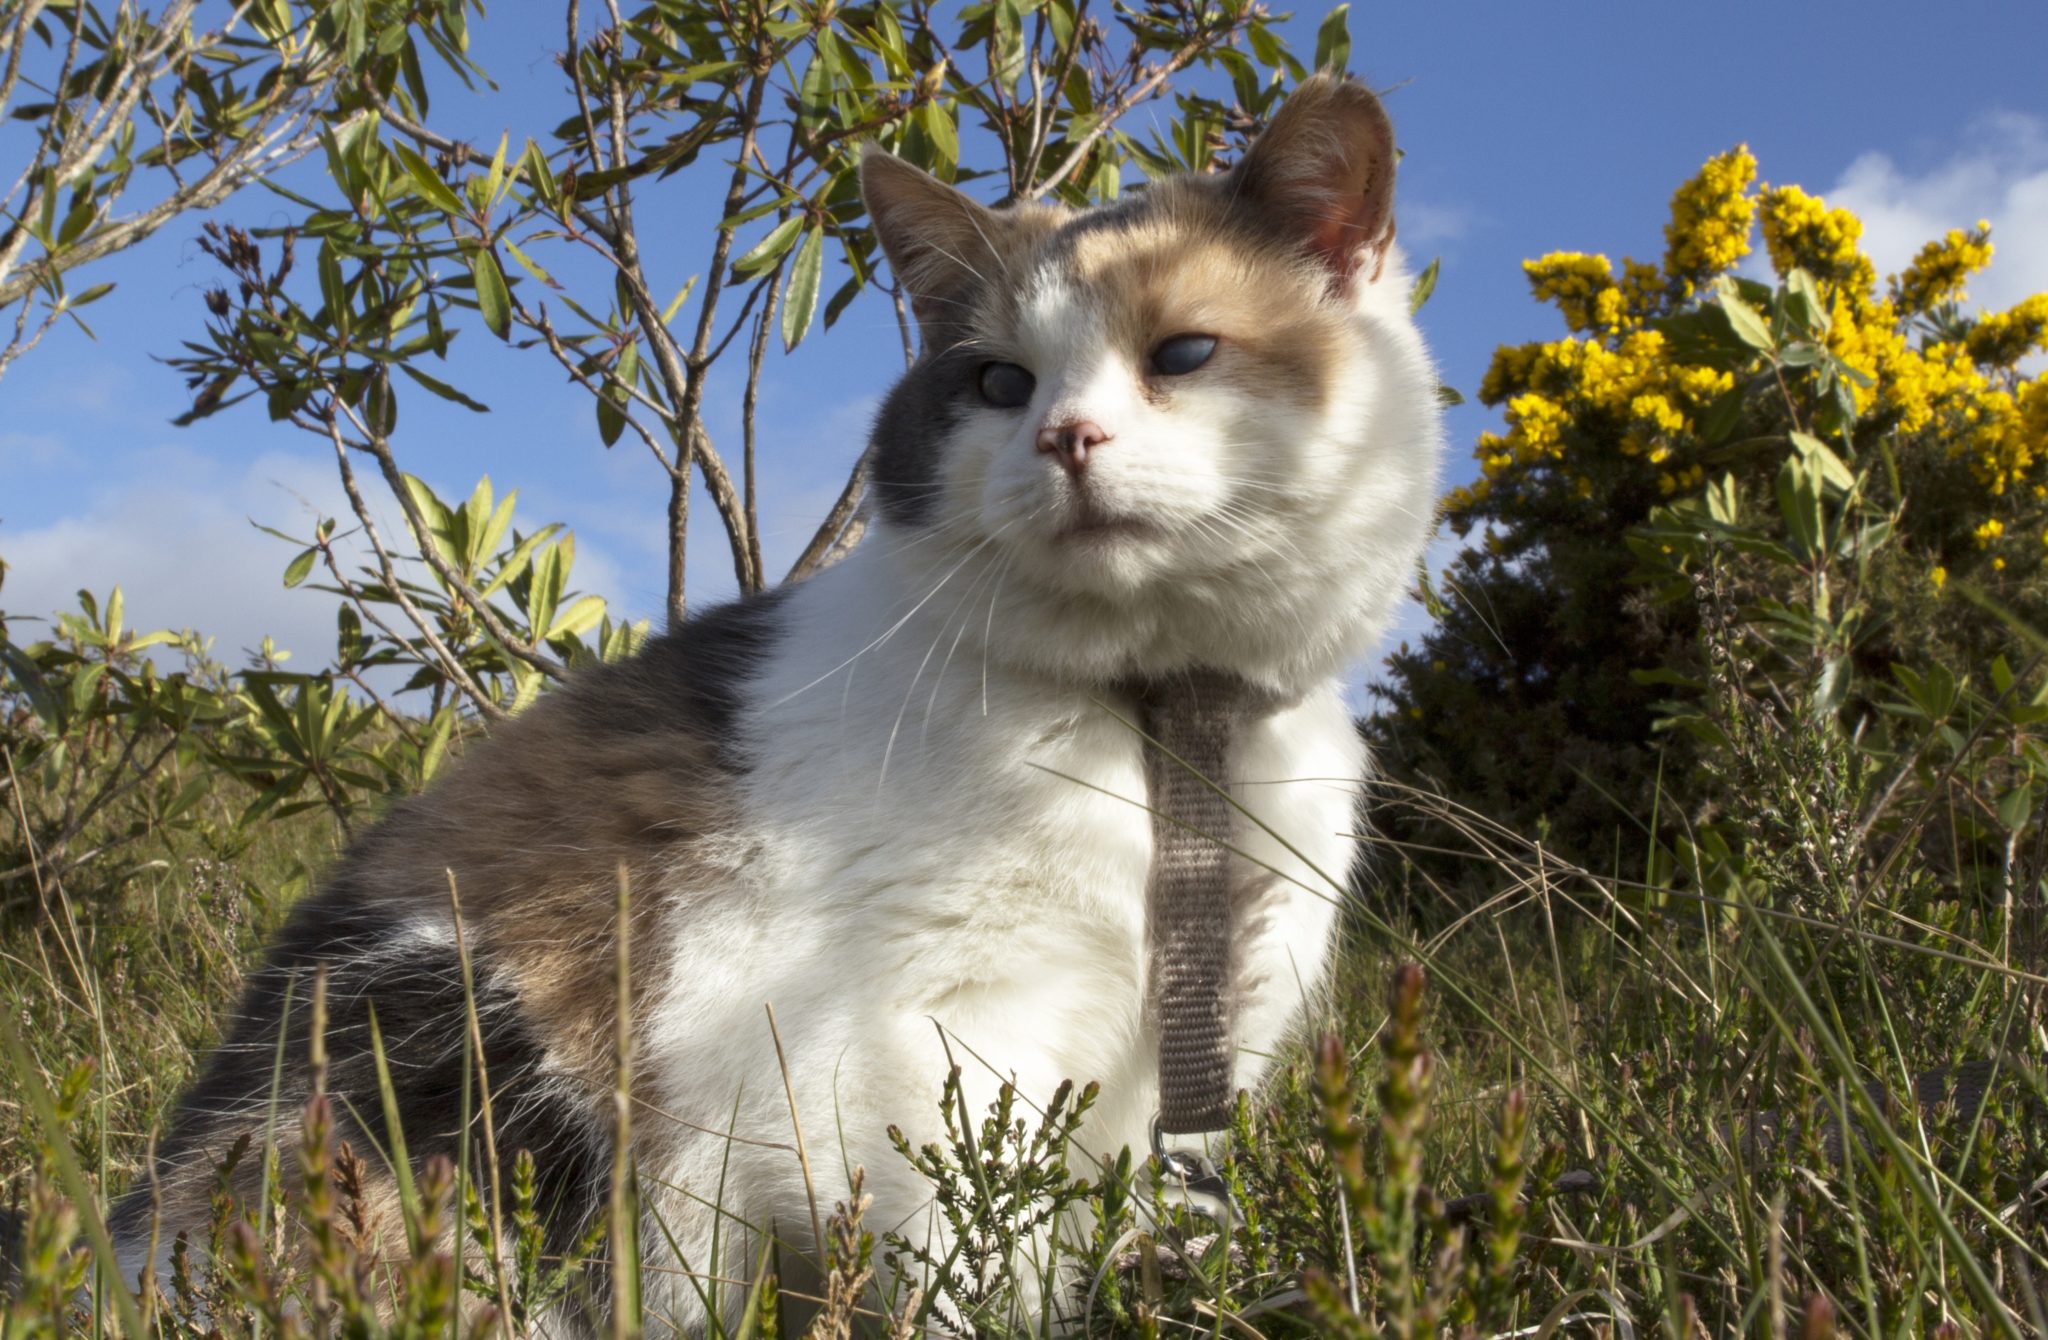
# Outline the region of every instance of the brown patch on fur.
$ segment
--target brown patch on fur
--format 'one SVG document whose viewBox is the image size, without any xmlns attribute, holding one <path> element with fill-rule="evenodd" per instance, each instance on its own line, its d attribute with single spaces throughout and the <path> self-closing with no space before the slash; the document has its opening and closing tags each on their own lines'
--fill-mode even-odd
<svg viewBox="0 0 2048 1340">
<path fill-rule="evenodd" d="M 535 1152 L 544 1192 L 568 1197 L 560 1230 L 573 1234 L 593 1194 L 601 1200 L 615 1066 L 617 889 L 622 868 L 630 882 L 634 1004 L 653 997 L 674 948 L 662 922 L 680 902 L 714 894 L 727 875 L 701 854 L 706 840 L 730 832 L 733 808 L 732 688 L 772 629 L 772 602 L 717 613 L 629 662 L 585 670 L 456 762 L 426 793 L 401 803 L 357 844 L 294 916 L 251 987 L 226 1044 L 213 1053 L 165 1142 L 154 1185 L 137 1185 L 118 1212 L 117 1235 L 139 1255 L 157 1218 L 163 1243 L 182 1231 L 203 1254 L 222 1160 L 239 1141 L 253 1144 L 227 1177 L 228 1194 L 245 1206 L 262 1194 L 262 1146 L 272 1110 L 289 1185 L 299 1113 L 309 1091 L 307 1007 L 315 963 L 329 966 L 329 1080 L 341 1135 L 372 1147 L 383 1124 L 365 1011 L 376 1009 L 410 1153 L 454 1152 L 466 1010 L 452 940 L 451 875 L 459 892 L 504 1168 L 522 1144 Z M 365 1227 L 379 1232 L 384 1252 L 403 1252 L 395 1178 L 375 1157 L 356 1171 Z M 279 1052 L 278 1024 L 289 999 L 292 1024 Z M 273 1067 L 281 1056 L 283 1085 L 271 1096 Z"/>
<path fill-rule="evenodd" d="M 674 708 L 625 675 L 598 673 L 538 704 L 482 747 L 391 824 L 390 839 L 365 852 L 359 873 L 368 886 L 433 916 L 448 910 L 450 874 L 461 899 L 464 931 L 473 958 L 488 960 L 556 1061 L 601 1092 L 610 1086 L 615 1029 L 616 896 L 621 870 L 629 882 L 635 1000 L 660 976 L 666 949 L 656 931 L 663 913 L 686 890 L 677 884 L 684 871 L 716 878 L 690 859 L 693 845 L 731 826 L 729 778 L 713 741 L 661 719 Z M 585 708 L 602 699 L 606 717 L 641 719 L 646 730 L 593 729 Z"/>
<path fill-rule="evenodd" d="M 1247 235 L 1217 192 L 1200 190 L 1201 183 L 1173 183 L 1159 189 L 1130 227 L 1088 234 L 1076 245 L 1071 271 L 1100 304 L 1102 319 L 1138 370 L 1148 369 L 1152 350 L 1175 335 L 1198 333 L 1218 336 L 1219 347 L 1203 375 L 1226 381 L 1250 395 L 1319 406 L 1332 393 L 1337 368 L 1352 337 L 1344 309 L 1326 297 L 1317 278 L 1299 256 Z M 1147 390 L 1170 396 L 1175 379 L 1147 376 Z"/>
<path fill-rule="evenodd" d="M 1095 309 L 1095 315 L 1142 378 L 1141 390 L 1152 403 L 1171 401 L 1177 378 L 1149 374 L 1150 356 L 1161 343 L 1180 334 L 1210 334 L 1219 338 L 1217 352 L 1199 375 L 1205 381 L 1218 378 L 1249 395 L 1320 406 L 1332 393 L 1351 335 L 1347 307 L 1328 289 L 1327 274 L 1296 246 L 1288 245 L 1232 199 L 1225 179 L 1182 179 L 1160 183 L 1111 214 L 1092 216 L 1045 239 L 1031 262 L 1034 268 L 1057 267 Z M 1025 294 L 1015 286 L 984 317 L 985 328 L 997 332 L 1014 326 Z"/>
</svg>

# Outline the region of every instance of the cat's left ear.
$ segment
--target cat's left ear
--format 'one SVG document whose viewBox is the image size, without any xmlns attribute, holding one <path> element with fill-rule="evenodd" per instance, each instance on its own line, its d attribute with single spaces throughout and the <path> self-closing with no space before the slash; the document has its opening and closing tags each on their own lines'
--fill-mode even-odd
<svg viewBox="0 0 2048 1340">
<path fill-rule="evenodd" d="M 1260 211 L 1263 224 L 1280 228 L 1329 268 L 1340 292 L 1378 279 L 1394 237 L 1393 200 L 1396 156 L 1391 125 L 1376 95 L 1343 75 L 1317 74 L 1304 81 L 1288 98 L 1229 178 L 1237 202 Z"/>
</svg>

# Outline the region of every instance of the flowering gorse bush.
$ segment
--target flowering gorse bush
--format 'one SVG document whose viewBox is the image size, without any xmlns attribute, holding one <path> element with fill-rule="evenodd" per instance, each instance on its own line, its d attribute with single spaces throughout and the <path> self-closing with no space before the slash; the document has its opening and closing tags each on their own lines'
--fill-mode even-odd
<svg viewBox="0 0 2048 1340">
<path fill-rule="evenodd" d="M 1856 742 L 1854 768 L 1897 777 L 1944 755 L 1964 765 L 1888 792 L 1892 805 L 1938 799 L 1964 842 L 1991 841 L 1999 888 L 2011 887 L 2014 841 L 2037 807 L 2040 745 L 2029 733 L 2040 687 L 2012 625 L 2042 627 L 2048 549 L 2048 293 L 1999 311 L 1973 311 L 1966 287 L 1995 254 L 1988 223 L 1952 229 L 1887 278 L 1861 250 L 1861 220 L 1792 185 L 1759 185 L 1755 159 L 1741 147 L 1712 159 L 1674 194 L 1659 263 L 1557 252 L 1524 265 L 1534 296 L 1559 310 L 1565 337 L 1498 348 L 1478 393 L 1505 421 L 1476 442 L 1480 476 L 1447 498 L 1449 525 L 1476 542 L 1451 566 L 1440 621 L 1423 642 L 1390 658 L 1389 711 L 1378 722 L 1395 758 L 1500 819 L 1536 825 L 1583 858 L 1611 851 L 1618 830 L 1665 853 L 1676 828 L 1695 830 L 1729 809 L 1728 739 L 1703 707 L 1718 684 L 1824 722 Z M 1930 675 L 1954 690 L 1915 702 Z"/>
<path fill-rule="evenodd" d="M 1745 149 L 1716 157 L 1675 194 L 1662 266 L 1624 259 L 1618 279 L 1607 256 L 1556 252 L 1524 265 L 1536 297 L 1558 307 L 1573 338 L 1500 348 L 1481 387 L 1482 401 L 1505 408 L 1507 432 L 1482 434 L 1477 452 L 1483 477 L 1450 497 L 1450 518 L 1462 533 L 1476 523 L 1506 520 L 1533 505 L 1529 495 L 1560 486 L 1576 499 L 1592 500 L 1628 483 L 1648 483 L 1666 497 L 1700 486 L 1710 463 L 1703 451 L 1727 436 L 1710 412 L 1729 409 L 1741 368 L 1720 349 L 1689 346 L 1664 324 L 1749 256 L 1753 221 L 1759 221 L 1772 269 L 1781 282 L 1803 270 L 1826 305 L 1823 348 L 1854 372 L 1845 390 L 1865 434 L 1925 435 L 1913 447 L 1938 450 L 1966 466 L 1994 498 L 2023 487 L 2035 501 L 2048 496 L 2048 376 L 2027 377 L 2019 368 L 2048 341 L 2048 294 L 2036 295 L 2006 311 L 1969 315 L 1966 284 L 1994 255 L 1988 223 L 1948 231 L 1881 286 L 1873 263 L 1860 251 L 1861 221 L 1792 185 L 1750 191 L 1757 165 Z"/>
</svg>

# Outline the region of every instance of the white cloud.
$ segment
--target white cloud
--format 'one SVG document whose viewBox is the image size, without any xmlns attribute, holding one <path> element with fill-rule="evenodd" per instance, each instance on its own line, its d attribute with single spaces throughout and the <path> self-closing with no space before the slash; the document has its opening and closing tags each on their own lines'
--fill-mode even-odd
<svg viewBox="0 0 2048 1340">
<path fill-rule="evenodd" d="M 1882 274 L 1900 272 L 1924 243 L 1984 218 L 1992 225 L 1995 253 L 1992 265 L 1970 284 L 1970 301 L 1982 308 L 1998 311 L 2031 294 L 2048 291 L 2048 121 L 2020 113 L 1988 116 L 1972 128 L 1959 152 L 1921 173 L 1905 171 L 1888 155 L 1872 151 L 1854 160 L 1826 195 L 1829 205 L 1853 210 L 1865 222 L 1863 245 Z"/>
<path fill-rule="evenodd" d="M 68 446 L 61 440 L 50 433 L 0 432 L 0 467 L 11 471 L 47 469 L 65 462 L 69 455 Z"/>
<path fill-rule="evenodd" d="M 306 588 L 287 590 L 281 576 L 296 550 L 253 526 L 252 520 L 293 535 L 309 535 L 318 516 L 339 517 L 347 531 L 351 520 L 337 477 L 318 460 L 279 453 L 264 454 L 237 471 L 180 447 L 134 453 L 120 463 L 121 482 L 105 487 L 75 514 L 32 529 L 0 528 L 0 553 L 10 565 L 0 604 L 18 618 L 74 609 L 81 587 L 102 598 L 117 584 L 123 589 L 128 627 L 190 629 L 212 639 L 217 658 L 238 666 L 266 634 L 293 656 L 291 668 L 318 669 L 333 652 L 335 599 Z M 618 589 L 619 572 L 595 547 L 579 542 L 574 586 L 607 594 Z M 403 533 L 395 506 L 375 480 L 361 477 L 386 542 Z M 349 570 L 368 548 L 351 539 L 338 542 Z M 547 511 L 522 495 L 521 513 L 530 524 Z"/>
<path fill-rule="evenodd" d="M 280 576 L 293 551 L 252 527 L 251 517 L 290 533 L 310 532 L 316 507 L 332 516 L 342 502 L 338 486 L 306 461 L 278 455 L 261 456 L 236 478 L 205 458 L 179 448 L 142 452 L 121 463 L 121 482 L 103 488 L 80 512 L 36 529 L 0 531 L 0 551 L 10 563 L 4 605 L 18 617 L 75 608 L 75 592 L 83 587 L 104 598 L 116 584 L 123 588 L 129 627 L 191 629 L 214 638 L 216 655 L 234 665 L 268 633 L 303 662 L 319 663 L 334 641 L 332 601 L 315 593 L 284 590 Z"/>
<path fill-rule="evenodd" d="M 1397 216 L 1400 240 L 1412 251 L 1427 246 L 1461 239 L 1471 231 L 1475 221 L 1474 213 L 1464 207 L 1408 198 L 1397 203 Z"/>
</svg>

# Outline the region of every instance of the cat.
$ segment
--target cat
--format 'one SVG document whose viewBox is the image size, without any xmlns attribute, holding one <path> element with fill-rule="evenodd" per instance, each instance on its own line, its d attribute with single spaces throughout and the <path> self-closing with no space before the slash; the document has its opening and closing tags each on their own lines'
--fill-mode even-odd
<svg viewBox="0 0 2048 1340">
<path fill-rule="evenodd" d="M 641 1182 L 648 1323 L 701 1331 L 705 1304 L 672 1267 L 705 1265 L 717 1197 L 730 1217 L 782 1235 L 786 1261 L 814 1252 L 813 1217 L 864 1167 L 871 1229 L 931 1233 L 931 1187 L 890 1146 L 892 1123 L 918 1146 L 941 1135 L 938 1095 L 953 1061 L 976 1113 L 1005 1079 L 1039 1103 L 1064 1079 L 1101 1083 L 1081 1141 L 1095 1152 L 1145 1151 L 1158 1098 L 1156 1026 L 1148 1017 L 1146 761 L 1131 686 L 1208 668 L 1236 675 L 1275 704 L 1236 732 L 1225 780 L 1249 815 L 1233 870 L 1237 1083 L 1252 1087 L 1323 978 L 1368 762 L 1340 686 L 1394 616 L 1432 526 L 1441 438 L 1436 382 L 1393 247 L 1394 139 L 1379 100 L 1348 78 L 1306 79 L 1233 169 L 1168 179 L 1091 210 L 1024 202 L 995 210 L 872 147 L 860 163 L 865 205 L 922 332 L 923 352 L 880 407 L 870 445 L 872 530 L 848 557 L 802 582 L 694 617 L 628 660 L 576 673 L 360 838 L 290 918 L 171 1125 L 152 1176 L 115 1214 L 125 1270 L 164 1269 L 176 1234 L 202 1245 L 220 1159 L 310 1092 L 307 1023 L 314 966 L 326 965 L 325 1086 L 367 1171 L 370 1209 L 400 1251 L 394 1177 L 369 1153 L 386 1135 L 368 1033 L 372 1005 L 412 1157 L 455 1151 L 463 1108 L 466 949 L 501 1155 L 534 1151 L 552 1249 L 566 1249 L 608 1204 L 615 1058 L 615 892 L 623 868 L 631 899 L 632 1154 Z M 812 1183 L 796 1160 L 786 1076 L 808 1143 Z M 262 1160 L 248 1153 L 229 1179 L 248 1198 Z"/>
</svg>

